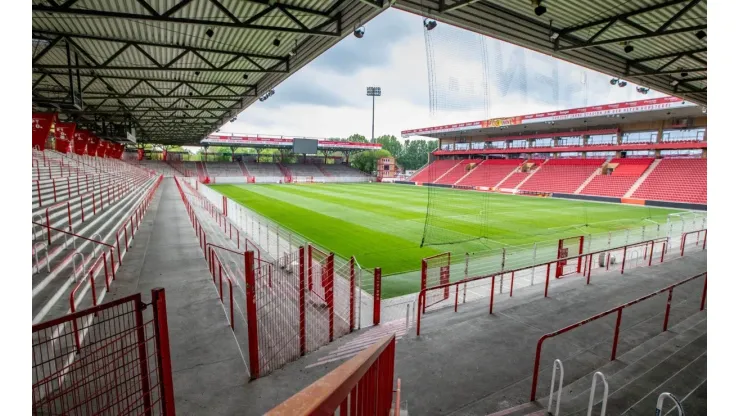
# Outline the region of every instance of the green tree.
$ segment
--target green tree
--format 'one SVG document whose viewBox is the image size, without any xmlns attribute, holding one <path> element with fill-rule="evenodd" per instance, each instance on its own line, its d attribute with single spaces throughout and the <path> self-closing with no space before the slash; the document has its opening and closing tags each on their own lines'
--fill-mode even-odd
<svg viewBox="0 0 740 416">
<path fill-rule="evenodd" d="M 409 170 L 415 170 L 420 168 L 426 164 L 428 160 L 428 154 L 437 148 L 437 141 L 430 141 L 419 139 L 414 140 L 405 140 L 404 145 L 403 152 L 400 158 L 398 158 L 398 163 L 406 169 Z"/>
<path fill-rule="evenodd" d="M 384 149 L 378 150 L 369 150 L 358 153 L 353 156 L 351 160 L 351 166 L 364 172 L 369 173 L 373 172 L 377 167 L 377 161 L 379 158 L 391 156 L 390 152 Z"/>
<path fill-rule="evenodd" d="M 365 136 L 364 136 L 357 133 L 353 134 L 346 139 L 346 141 L 353 142 L 358 142 L 367 143 L 368 141 L 365 137 Z"/>
<path fill-rule="evenodd" d="M 377 138 L 376 142 L 381 144 L 383 149 L 388 150 L 393 157 L 397 159 L 402 155 L 403 151 L 403 146 L 394 135 L 384 135 Z"/>
</svg>

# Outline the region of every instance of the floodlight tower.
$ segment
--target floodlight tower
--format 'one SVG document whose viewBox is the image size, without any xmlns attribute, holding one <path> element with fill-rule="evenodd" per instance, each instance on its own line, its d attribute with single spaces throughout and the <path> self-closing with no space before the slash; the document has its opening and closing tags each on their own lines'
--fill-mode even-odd
<svg viewBox="0 0 740 416">
<path fill-rule="evenodd" d="M 373 103 L 372 112 L 372 123 L 371 142 L 374 143 L 374 119 L 375 101 L 375 97 L 377 97 L 381 96 L 381 88 L 379 87 L 367 87 L 367 96 L 371 96 L 372 98 Z"/>
</svg>

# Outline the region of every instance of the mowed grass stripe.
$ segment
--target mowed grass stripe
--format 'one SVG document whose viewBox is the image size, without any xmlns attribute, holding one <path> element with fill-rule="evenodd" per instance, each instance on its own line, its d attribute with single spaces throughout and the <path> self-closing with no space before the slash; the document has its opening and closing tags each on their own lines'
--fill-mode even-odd
<svg viewBox="0 0 740 416">
<path fill-rule="evenodd" d="M 388 274 L 418 269 L 421 258 L 437 254 L 438 251 L 427 247 L 419 248 L 418 243 L 333 217 L 249 190 L 239 186 L 227 185 L 215 185 L 214 189 L 260 214 L 308 238 L 318 244 L 331 250 L 341 257 L 348 258 L 354 255 L 360 264 L 366 267 L 374 267 L 382 265 L 384 274 Z"/>
<path fill-rule="evenodd" d="M 403 220 L 395 219 L 381 213 L 375 213 L 343 206 L 340 204 L 322 201 L 318 195 L 310 196 L 304 196 L 294 192 L 296 186 L 274 185 L 265 185 L 255 188 L 249 188 L 261 194 L 275 199 L 282 200 L 293 205 L 304 207 L 344 221 L 352 222 L 367 228 L 380 229 L 399 238 L 404 238 L 418 245 L 423 231 L 423 219 L 411 220 Z M 384 246 L 376 250 L 387 250 Z M 242 185 L 246 190 L 247 185 Z M 372 203 L 368 199 L 368 204 Z"/>
</svg>

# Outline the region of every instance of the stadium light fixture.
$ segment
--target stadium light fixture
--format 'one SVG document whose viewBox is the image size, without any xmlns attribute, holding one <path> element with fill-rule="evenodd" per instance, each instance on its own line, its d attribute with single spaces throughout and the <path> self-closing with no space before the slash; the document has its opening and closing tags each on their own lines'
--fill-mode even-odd
<svg viewBox="0 0 740 416">
<path fill-rule="evenodd" d="M 620 80 L 616 78 L 612 78 L 610 81 L 611 86 L 612 85 L 616 85 L 619 81 Z"/>
<path fill-rule="evenodd" d="M 639 93 L 644 95 L 648 93 L 650 89 L 645 87 L 636 87 L 636 91 Z"/>
<path fill-rule="evenodd" d="M 243 74 L 243 79 L 247 80 L 248 78 L 248 74 Z"/>
<path fill-rule="evenodd" d="M 359 38 L 363 38 L 364 34 L 365 34 L 365 30 L 364 26 L 361 26 L 354 29 L 354 36 L 359 39 Z"/>
<path fill-rule="evenodd" d="M 381 97 L 381 87 L 367 87 L 366 92 L 367 90 L 367 96 L 372 96 L 372 113 L 371 142 L 374 143 L 374 121 L 375 101 L 375 97 Z"/>
<path fill-rule="evenodd" d="M 618 84 L 619 87 L 622 88 L 626 86 L 627 84 L 627 82 L 625 81 L 620 81 Z"/>
<path fill-rule="evenodd" d="M 701 31 L 696 32 L 695 36 L 699 39 L 704 39 L 707 35 L 705 31 L 703 30 L 699 30 Z"/>
<path fill-rule="evenodd" d="M 624 48 L 624 52 L 626 53 L 630 53 L 634 51 L 634 47 L 631 45 L 627 44 Z"/>
<path fill-rule="evenodd" d="M 559 33 L 557 32 L 553 32 L 550 36 L 550 40 L 553 41 L 557 40 L 559 36 Z"/>
<path fill-rule="evenodd" d="M 209 38 L 213 37 L 214 33 L 214 31 L 210 28 L 208 29 L 207 29 L 205 33 Z"/>
<path fill-rule="evenodd" d="M 681 72 L 681 77 L 685 77 L 688 76 L 688 72 Z"/>
<path fill-rule="evenodd" d="M 429 31 L 434 30 L 432 29 L 436 28 L 437 24 L 436 20 L 428 18 L 425 18 L 423 22 L 424 27 Z"/>
<path fill-rule="evenodd" d="M 281 42 L 279 38 L 275 38 L 273 41 L 273 46 L 278 47 L 280 46 Z"/>
<path fill-rule="evenodd" d="M 541 16 L 547 12 L 547 8 L 541 4 L 543 2 L 540 0 L 533 0 L 531 5 L 535 6 L 534 11 L 537 16 Z"/>
<path fill-rule="evenodd" d="M 674 80 L 670 82 L 670 85 L 675 87 L 676 86 L 680 83 L 679 82 L 678 80 Z"/>
</svg>

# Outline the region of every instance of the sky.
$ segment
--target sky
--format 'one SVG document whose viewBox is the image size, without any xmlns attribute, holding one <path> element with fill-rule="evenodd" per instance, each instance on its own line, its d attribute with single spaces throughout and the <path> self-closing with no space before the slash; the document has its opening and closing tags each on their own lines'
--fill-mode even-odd
<svg viewBox="0 0 740 416">
<path fill-rule="evenodd" d="M 390 8 L 365 25 L 365 36 L 359 40 L 351 34 L 276 87 L 275 94 L 264 102 L 258 101 L 238 115 L 237 120 L 222 127 L 221 132 L 327 138 L 332 137 L 346 137 L 354 133 L 371 137 L 372 99 L 366 96 L 366 86 L 381 86 L 383 95 L 375 100 L 375 136 L 390 134 L 400 138 L 401 130 L 453 123 L 649 98 L 664 95 L 652 91 L 646 95 L 638 94 L 633 84 L 620 88 L 608 84 L 611 77 L 523 48 L 440 23 L 433 31 L 427 32 L 423 26 L 421 17 Z M 428 60 L 428 50 L 433 58 Z"/>
</svg>

